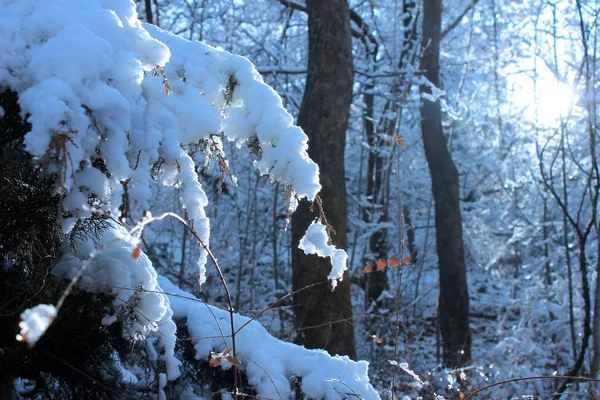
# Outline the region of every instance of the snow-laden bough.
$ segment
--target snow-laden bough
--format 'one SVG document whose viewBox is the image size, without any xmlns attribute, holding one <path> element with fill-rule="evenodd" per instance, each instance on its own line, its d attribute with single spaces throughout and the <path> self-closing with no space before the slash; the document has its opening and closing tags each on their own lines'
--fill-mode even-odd
<svg viewBox="0 0 600 400">
<path fill-rule="evenodd" d="M 133 220 L 141 218 L 150 203 L 154 181 L 181 189 L 180 201 L 201 240 L 208 245 L 210 224 L 205 211 L 208 201 L 195 169 L 197 149 L 203 146 L 222 153 L 222 139 L 250 148 L 256 154 L 255 168 L 286 188 L 291 212 L 302 198 L 313 200 L 320 189 L 317 166 L 307 155 L 307 137 L 294 123 L 275 91 L 266 85 L 254 66 L 246 59 L 198 42 L 190 42 L 139 21 L 133 1 L 117 0 L 0 0 L 0 89 L 17 92 L 22 115 L 32 127 L 23 139 L 26 149 L 47 173 L 57 173 L 62 200 L 64 234 L 69 234 L 80 221 L 99 215 L 117 220 L 126 215 Z M 90 287 L 116 296 L 112 309 L 102 320 L 107 325 L 124 319 L 123 335 L 133 340 L 147 340 L 150 356 L 164 360 L 167 372 L 161 375 L 160 387 L 180 376 L 180 362 L 175 355 L 176 327 L 173 316 L 194 315 L 198 330 L 210 326 L 209 318 L 179 302 L 173 304 L 160 288 L 168 282 L 161 281 L 147 257 L 136 250 L 136 239 L 115 221 L 107 227 L 98 243 L 86 240 L 74 249 L 64 245 L 62 258 L 53 271 L 58 277 L 80 276 L 81 288 Z M 259 395 L 273 396 L 272 386 L 280 393 L 292 393 L 288 382 L 281 374 L 302 376 L 305 393 L 312 397 L 339 398 L 339 390 L 333 382 L 343 382 L 365 398 L 379 398 L 367 380 L 367 364 L 308 350 L 272 339 L 257 322 L 250 324 L 240 350 L 242 365 Z M 57 311 L 53 305 L 40 305 L 23 312 L 19 338 L 34 346 L 55 319 Z M 334 266 L 330 279 L 341 279 L 347 255 L 341 250 L 328 247 L 319 226 L 310 228 L 303 246 L 308 251 L 332 258 Z M 204 283 L 207 254 L 203 251 L 198 261 L 200 284 Z M 195 347 L 220 350 L 216 344 L 198 340 Z M 125 319 L 124 310 L 133 308 L 138 312 Z M 260 370 L 276 377 L 272 385 Z M 315 370 L 315 359 L 324 367 Z M 269 343 L 268 349 L 256 344 Z"/>
</svg>

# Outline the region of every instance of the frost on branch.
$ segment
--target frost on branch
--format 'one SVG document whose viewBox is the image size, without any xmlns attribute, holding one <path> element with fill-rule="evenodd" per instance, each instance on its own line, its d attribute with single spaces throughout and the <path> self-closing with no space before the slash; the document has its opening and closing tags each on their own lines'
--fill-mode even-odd
<svg viewBox="0 0 600 400">
<path fill-rule="evenodd" d="M 330 244 L 330 239 L 327 232 L 327 227 L 320 222 L 316 220 L 308 228 L 305 235 L 300 241 L 299 248 L 303 250 L 305 254 L 315 254 L 321 257 L 328 257 L 331 259 L 332 269 L 328 277 L 332 284 L 333 290 L 337 286 L 337 282 L 343 280 L 343 274 L 347 269 L 347 254 L 344 250 L 336 248 Z"/>
</svg>

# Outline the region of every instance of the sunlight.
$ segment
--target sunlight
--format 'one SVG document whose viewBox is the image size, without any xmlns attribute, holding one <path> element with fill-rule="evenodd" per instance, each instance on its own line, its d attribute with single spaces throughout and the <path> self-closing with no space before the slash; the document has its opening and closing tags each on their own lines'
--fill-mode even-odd
<svg viewBox="0 0 600 400">
<path fill-rule="evenodd" d="M 575 93 L 569 85 L 553 80 L 544 80 L 538 89 L 537 119 L 540 124 L 546 126 L 553 126 L 559 122 L 561 118 L 568 116 L 573 105 L 576 97 Z"/>
<path fill-rule="evenodd" d="M 534 80 L 525 74 L 519 74 L 513 76 L 509 83 L 512 95 L 511 103 L 524 112 L 526 118 L 533 123 L 537 123 L 542 127 L 552 127 L 557 125 L 562 118 L 568 116 L 577 99 L 577 95 L 570 85 L 556 80 L 553 76 L 544 74 L 537 77 L 537 85 L 534 86 Z"/>
</svg>

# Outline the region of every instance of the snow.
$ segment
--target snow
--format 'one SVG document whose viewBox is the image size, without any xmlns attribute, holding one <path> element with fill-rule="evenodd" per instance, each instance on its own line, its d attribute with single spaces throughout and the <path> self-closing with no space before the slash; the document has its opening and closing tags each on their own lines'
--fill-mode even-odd
<svg viewBox="0 0 600 400">
<path fill-rule="evenodd" d="M 26 310 L 21 315 L 21 322 L 19 323 L 20 333 L 17 337 L 17 340 L 27 342 L 30 347 L 33 347 L 46 331 L 57 315 L 56 309 L 53 305 L 41 304 Z"/>
<path fill-rule="evenodd" d="M 343 274 L 347 269 L 347 254 L 344 250 L 335 248 L 335 246 L 329 244 L 330 239 L 328 235 L 326 226 L 319 221 L 315 220 L 308 228 L 304 237 L 300 240 L 299 247 L 307 254 L 315 254 L 321 257 L 330 257 L 332 264 L 332 269 L 328 277 L 331 282 L 334 290 L 338 281 L 343 280 Z"/>
<path fill-rule="evenodd" d="M 283 107 L 281 98 L 267 85 L 250 61 L 201 43 L 187 41 L 151 25 L 142 25 L 138 19 L 133 1 L 93 0 L 82 3 L 76 0 L 41 2 L 3 0 L 0 5 L 0 88 L 8 87 L 19 93 L 19 103 L 32 128 L 25 138 L 26 149 L 42 163 L 52 162 L 54 171 L 60 172 L 61 190 L 67 193 L 63 206 L 75 216 L 62 222 L 65 234 L 73 228 L 76 219 L 90 217 L 94 211 L 121 217 L 123 198 L 126 194 L 129 218 L 139 218 L 150 206 L 153 167 L 160 162 L 164 169 L 158 178 L 164 185 L 182 187 L 181 202 L 201 239 L 208 245 L 210 224 L 205 211 L 208 201 L 195 169 L 192 147 L 209 138 L 219 147 L 220 135 L 241 145 L 256 137 L 262 156 L 255 161 L 256 168 L 272 180 L 283 184 L 292 191 L 289 207 L 292 212 L 300 198 L 313 199 L 320 189 L 317 165 L 307 156 L 307 137 L 293 122 L 293 118 Z M 202 250 L 198 262 L 200 286 L 205 282 L 206 253 Z M 91 162 L 99 153 L 107 169 L 101 173 Z M 224 94 L 233 81 L 230 104 Z"/>
<path fill-rule="evenodd" d="M 199 359 L 231 347 L 229 313 L 203 303 L 172 285 L 166 278 L 159 277 L 147 256 L 138 250 L 138 239 L 122 224 L 140 219 L 149 209 L 154 179 L 171 188 L 180 188 L 180 201 L 201 240 L 208 245 L 211 227 L 205 211 L 208 201 L 196 171 L 199 145 L 209 143 L 206 155 L 223 154 L 222 138 L 236 143 L 238 149 L 251 143 L 260 147 L 254 165 L 260 173 L 281 184 L 290 195 L 288 207 L 292 212 L 300 198 L 314 199 L 320 189 L 318 166 L 307 156 L 307 136 L 293 122 L 293 118 L 283 107 L 281 98 L 265 82 L 249 60 L 198 42 L 190 42 L 139 21 L 133 0 L 61 0 L 41 2 L 34 0 L 0 0 L 0 90 L 8 88 L 18 93 L 22 115 L 32 126 L 24 138 L 25 148 L 47 171 L 58 173 L 57 191 L 63 198 L 62 208 L 71 215 L 62 221 L 64 234 L 71 232 L 77 221 L 99 214 L 111 221 L 101 236 L 74 244 L 64 241 L 60 260 L 52 270 L 59 279 L 78 277 L 78 287 L 115 296 L 112 306 L 102 318 L 103 325 L 123 321 L 123 336 L 132 342 L 145 341 L 149 358 L 165 366 L 159 377 L 159 398 L 165 397 L 165 384 L 180 377 L 180 362 L 175 353 L 177 334 L 175 320 L 186 320 Z M 251 322 L 237 333 L 237 358 L 259 396 L 291 398 L 293 391 L 290 378 L 302 377 L 302 389 L 308 397 L 333 399 L 350 390 L 369 400 L 379 398 L 368 379 L 368 364 L 286 343 L 273 338 L 258 322 Z M 346 269 L 347 253 L 329 245 L 324 225 L 314 223 L 302 241 L 305 251 L 332 258 L 333 268 L 329 277 L 335 285 Z M 23 312 L 18 339 L 34 346 L 58 314 L 55 306 L 43 304 Z M 198 263 L 200 285 L 204 283 L 207 253 L 203 250 Z M 133 367 L 126 376 L 143 382 L 145 378 Z M 235 314 L 235 326 L 239 328 L 249 319 Z M 165 295 L 163 289 L 186 298 Z M 93 161 L 99 157 L 103 162 L 101 167 Z M 221 166 L 228 167 L 225 157 Z"/>
<path fill-rule="evenodd" d="M 53 274 L 71 278 L 96 248 L 100 249 L 89 262 L 80 279 L 82 289 L 105 292 L 115 297 L 112 309 L 102 320 L 109 325 L 119 319 L 125 321 L 123 336 L 132 341 L 146 340 L 149 356 L 155 360 L 164 360 L 167 374 L 159 378 L 161 387 L 180 376 L 180 363 L 175 353 L 177 330 L 174 320 L 185 321 L 198 359 L 207 359 L 215 352 L 222 355 L 225 350 L 232 348 L 230 317 L 229 312 L 207 304 L 172 284 L 167 278 L 157 275 L 150 261 L 142 251 L 136 259 L 132 256 L 137 240 L 123 227 L 115 223 L 95 242 L 91 239 L 79 245 L 76 251 L 65 245 L 63 259 L 54 267 Z M 378 395 L 369 382 L 367 361 L 352 361 L 346 356 L 331 356 L 323 350 L 309 350 L 297 345 L 287 343 L 272 337 L 260 323 L 239 315 L 234 315 L 234 330 L 240 329 L 236 334 L 236 357 L 241 363 L 242 371 L 248 375 L 249 383 L 260 396 L 271 398 L 291 398 L 293 391 L 290 381 L 290 377 L 302 377 L 301 387 L 306 396 L 314 398 L 339 399 L 340 393 L 355 392 L 367 399 L 379 399 Z M 231 366 L 225 357 L 221 365 L 226 368 Z M 44 332 L 40 329 L 36 329 L 37 339 Z M 135 310 L 133 319 L 127 312 L 131 309 Z"/>
<path fill-rule="evenodd" d="M 79 280 L 80 285 L 83 289 L 98 290 L 114 296 L 112 313 L 105 315 L 102 321 L 106 325 L 125 319 L 123 335 L 126 339 L 133 340 L 147 339 L 152 342 L 158 338 L 163 351 L 169 380 L 175 379 L 180 375 L 179 368 L 180 363 L 175 356 L 176 326 L 172 319 L 172 312 L 167 298 L 158 284 L 156 271 L 147 256 L 142 251 L 137 258 L 133 258 L 133 252 L 137 245 L 137 240 L 123 227 L 113 222 L 110 227 L 104 232 L 101 238 L 88 240 L 78 244 L 75 250 L 66 242 L 63 247 L 63 256 L 53 269 L 53 275 L 71 279 L 77 272 L 84 261 L 88 263 Z M 128 317 L 127 311 L 132 309 L 136 310 L 132 317 Z"/>
<path fill-rule="evenodd" d="M 244 316 L 234 315 L 234 329 L 240 331 L 236 333 L 236 356 L 241 362 L 241 369 L 247 373 L 250 385 L 256 390 L 258 396 L 269 398 L 291 398 L 293 393 L 289 378 L 293 376 L 301 378 L 301 388 L 307 398 L 340 399 L 340 393 L 355 393 L 366 399 L 379 399 L 379 395 L 369 383 L 367 362 L 350 360 L 347 356 L 331 356 L 323 350 L 310 350 L 300 346 L 282 341 L 271 336 L 261 324 Z M 228 312 L 200 301 L 190 294 L 178 288 L 162 275 L 157 278 L 160 285 L 168 295 L 175 319 L 186 321 L 196 354 L 196 359 L 207 359 L 213 350 L 220 353 L 232 347 L 230 316 Z"/>
</svg>

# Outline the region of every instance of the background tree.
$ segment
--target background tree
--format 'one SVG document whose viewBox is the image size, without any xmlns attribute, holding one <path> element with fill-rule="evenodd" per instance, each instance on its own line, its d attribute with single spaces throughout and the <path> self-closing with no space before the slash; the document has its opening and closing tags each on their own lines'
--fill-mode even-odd
<svg viewBox="0 0 600 400">
<path fill-rule="evenodd" d="M 423 143 L 431 177 L 435 214 L 436 244 L 439 266 L 439 289 L 438 320 L 442 336 L 444 366 L 452 367 L 465 365 L 471 361 L 471 335 L 469 323 L 469 300 L 462 234 L 462 223 L 459 200 L 459 183 L 458 172 L 448 148 L 442 125 L 442 114 L 440 104 L 430 85 L 439 88 L 441 24 L 442 0 L 425 0 L 423 4 L 423 54 L 421 58 L 421 68 L 430 84 L 421 84 L 420 90 L 423 95 L 421 106 L 421 124 Z"/>
</svg>

